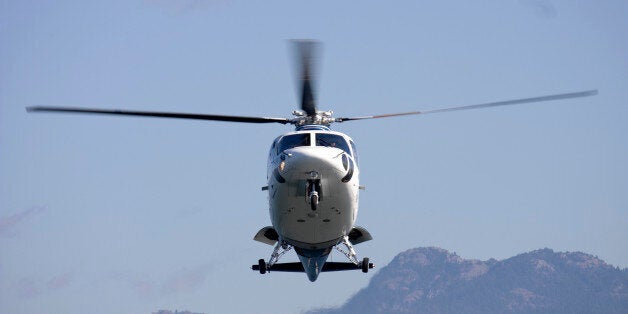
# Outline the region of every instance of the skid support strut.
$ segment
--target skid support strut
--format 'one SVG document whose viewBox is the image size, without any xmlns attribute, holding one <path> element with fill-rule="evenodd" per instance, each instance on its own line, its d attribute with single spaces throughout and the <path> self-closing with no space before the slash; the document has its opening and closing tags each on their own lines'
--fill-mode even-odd
<svg viewBox="0 0 628 314">
<path fill-rule="evenodd" d="M 337 245 L 335 246 L 336 250 L 337 250 L 346 256 L 353 264 L 358 265 L 360 263 L 357 258 L 357 255 L 352 245 L 349 240 L 348 236 L 344 236 L 342 241 Z M 340 247 L 341 243 L 346 248 L 346 252 L 343 248 Z"/>
<path fill-rule="evenodd" d="M 270 268 L 279 260 L 279 258 L 292 249 L 292 246 L 289 245 L 283 241 L 278 241 L 272 253 L 268 263 L 267 262 L 267 267 Z"/>
<path fill-rule="evenodd" d="M 368 257 L 363 258 L 361 262 L 357 259 L 357 255 L 350 241 L 349 240 L 348 236 L 344 236 L 342 241 L 335 246 L 336 250 L 337 250 L 346 256 L 349 260 L 349 261 L 362 270 L 363 273 L 367 273 L 370 269 L 374 268 L 374 264 L 370 262 Z M 346 249 L 346 251 L 341 248 L 342 244 Z"/>
</svg>

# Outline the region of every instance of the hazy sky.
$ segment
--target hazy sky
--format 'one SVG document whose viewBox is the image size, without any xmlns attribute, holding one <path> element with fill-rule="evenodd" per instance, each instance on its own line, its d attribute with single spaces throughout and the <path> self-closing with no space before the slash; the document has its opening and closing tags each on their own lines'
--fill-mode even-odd
<svg viewBox="0 0 628 314">
<path fill-rule="evenodd" d="M 398 252 L 418 246 L 439 246 L 466 258 L 501 259 L 538 248 L 591 253 L 619 267 L 628 267 L 628 35 L 628 1 L 559 1 L 531 0 L 457 1 L 238 1 L 168 0 L 94 1 L 0 0 L 0 313 L 148 313 L 163 308 L 212 313 L 293 313 L 319 306 L 338 305 L 369 282 L 372 272 L 323 273 L 314 284 L 303 274 L 275 273 L 262 276 L 248 268 L 260 258 L 268 259 L 272 247 L 251 240 L 260 227 L 270 225 L 266 196 L 259 188 L 265 185 L 267 150 L 275 136 L 291 130 L 290 126 L 52 114 L 27 114 L 23 108 L 30 105 L 57 105 L 288 117 L 297 104 L 287 38 L 315 38 L 324 42 L 319 85 L 320 109 L 331 109 L 341 116 L 430 109 L 599 88 L 599 96 L 548 103 L 341 124 L 333 127 L 352 136 L 359 147 L 362 185 L 358 223 L 370 230 L 375 240 L 356 246 L 357 252 L 384 267 Z M 297 261 L 293 251 L 283 261 Z M 332 261 L 345 260 L 334 252 Z"/>
</svg>

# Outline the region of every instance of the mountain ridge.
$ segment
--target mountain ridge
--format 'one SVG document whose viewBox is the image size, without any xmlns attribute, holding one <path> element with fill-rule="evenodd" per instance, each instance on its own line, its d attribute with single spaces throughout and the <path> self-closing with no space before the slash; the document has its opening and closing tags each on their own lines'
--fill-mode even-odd
<svg viewBox="0 0 628 314">
<path fill-rule="evenodd" d="M 500 261 L 493 259 L 486 260 L 464 259 L 456 254 L 438 247 L 421 247 L 407 250 L 395 256 L 391 262 L 372 277 L 367 287 L 359 291 L 338 308 L 318 309 L 307 312 L 313 314 L 365 313 L 628 313 L 628 269 L 619 269 L 594 256 L 581 252 L 556 252 L 547 248 L 520 254 Z"/>
</svg>

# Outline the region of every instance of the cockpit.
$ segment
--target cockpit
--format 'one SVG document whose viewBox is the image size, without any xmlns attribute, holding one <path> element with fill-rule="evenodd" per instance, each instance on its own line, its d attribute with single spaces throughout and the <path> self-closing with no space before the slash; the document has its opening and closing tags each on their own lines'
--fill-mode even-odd
<svg viewBox="0 0 628 314">
<path fill-rule="evenodd" d="M 311 146 L 311 133 L 303 133 L 301 134 L 296 134 L 284 136 L 279 139 L 277 146 L 277 153 L 279 153 L 292 148 L 300 146 Z"/>
<path fill-rule="evenodd" d="M 353 141 L 338 134 L 328 133 L 320 133 L 312 132 L 310 133 L 301 133 L 286 135 L 277 139 L 273 144 L 271 150 L 278 154 L 288 149 L 301 146 L 313 146 L 332 147 L 341 149 L 351 156 L 357 161 L 357 152 Z"/>
</svg>

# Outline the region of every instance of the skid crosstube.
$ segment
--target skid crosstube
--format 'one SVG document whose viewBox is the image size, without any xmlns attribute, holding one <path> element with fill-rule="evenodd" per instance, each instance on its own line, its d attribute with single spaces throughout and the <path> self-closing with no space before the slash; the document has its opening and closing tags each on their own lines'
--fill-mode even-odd
<svg viewBox="0 0 628 314">
<path fill-rule="evenodd" d="M 357 265 L 353 263 L 345 262 L 326 262 L 320 272 L 342 271 L 347 270 L 360 270 L 362 269 L 361 265 Z M 277 263 L 268 269 L 266 269 L 270 272 L 274 271 L 281 272 L 305 272 L 303 265 L 299 262 L 294 262 L 292 263 Z M 252 265 L 252 270 L 259 271 L 259 265 Z M 374 264 L 369 262 L 369 269 L 374 269 Z"/>
</svg>

